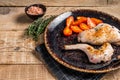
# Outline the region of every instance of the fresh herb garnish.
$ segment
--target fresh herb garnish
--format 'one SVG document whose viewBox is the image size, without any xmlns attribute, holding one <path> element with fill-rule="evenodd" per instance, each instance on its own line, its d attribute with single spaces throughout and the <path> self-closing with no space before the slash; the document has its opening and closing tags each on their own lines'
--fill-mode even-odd
<svg viewBox="0 0 120 80">
<path fill-rule="evenodd" d="M 41 18 L 40 18 L 36 20 L 30 25 L 29 26 L 27 30 L 26 29 L 26 34 L 28 37 L 32 37 L 33 39 L 33 40 L 37 41 L 40 34 L 43 33 L 46 27 L 56 16 L 46 16 Z"/>
</svg>

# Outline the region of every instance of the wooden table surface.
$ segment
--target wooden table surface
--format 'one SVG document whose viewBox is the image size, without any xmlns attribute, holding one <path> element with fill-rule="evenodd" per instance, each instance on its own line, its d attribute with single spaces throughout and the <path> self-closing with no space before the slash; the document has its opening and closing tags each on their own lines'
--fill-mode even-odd
<svg viewBox="0 0 120 80">
<path fill-rule="evenodd" d="M 32 40 L 24 36 L 25 29 L 32 23 L 32 20 L 27 17 L 24 12 L 25 5 L 26 6 L 35 3 L 41 3 L 47 6 L 47 10 L 46 15 L 58 15 L 64 12 L 72 10 L 81 9 L 92 9 L 102 11 L 110 14 L 120 19 L 120 1 L 118 0 L 67 0 L 69 1 L 63 0 L 20 0 L 0 0 L 0 24 L 0 80 L 56 80 L 54 76 L 47 70 L 44 63 L 42 63 L 41 59 L 38 55 L 34 50 L 36 45 L 43 43 L 43 34 L 39 36 L 41 37 L 40 41 L 36 43 Z M 120 69 L 118 69 L 118 70 L 107 73 L 101 80 L 120 80 Z"/>
</svg>

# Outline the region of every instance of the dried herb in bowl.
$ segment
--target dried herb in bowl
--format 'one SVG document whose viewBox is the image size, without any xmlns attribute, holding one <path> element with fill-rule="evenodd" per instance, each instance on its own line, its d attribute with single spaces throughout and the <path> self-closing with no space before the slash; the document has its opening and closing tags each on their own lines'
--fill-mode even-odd
<svg viewBox="0 0 120 80">
<path fill-rule="evenodd" d="M 37 41 L 40 34 L 43 33 L 46 27 L 56 16 L 44 16 L 46 17 L 39 18 L 36 20 L 30 25 L 29 26 L 27 30 L 26 29 L 26 34 L 28 37 L 32 37 L 33 39 L 33 40 Z"/>
</svg>

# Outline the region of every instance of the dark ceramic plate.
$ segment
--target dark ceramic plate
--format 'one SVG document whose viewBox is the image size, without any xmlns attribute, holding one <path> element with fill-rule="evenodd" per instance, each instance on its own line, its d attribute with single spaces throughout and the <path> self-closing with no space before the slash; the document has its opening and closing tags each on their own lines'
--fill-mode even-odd
<svg viewBox="0 0 120 80">
<path fill-rule="evenodd" d="M 115 17 L 110 15 L 103 12 L 92 10 L 74 10 L 76 11 L 67 12 L 60 15 L 53 20 L 48 26 L 45 31 L 44 40 L 45 38 L 45 45 L 48 51 L 53 58 L 61 64 L 65 66 L 74 70 L 85 72 L 94 73 L 102 73 L 111 71 L 119 68 L 120 66 L 120 60 L 115 60 L 118 55 L 120 55 L 120 47 L 118 46 L 112 45 L 114 49 L 114 54 L 111 61 L 106 63 L 102 63 L 102 62 L 98 64 L 93 64 L 89 62 L 87 57 L 83 51 L 77 50 L 65 51 L 63 47 L 66 44 L 73 44 L 78 43 L 77 40 L 77 34 L 73 34 L 72 36 L 66 37 L 63 34 L 63 30 L 65 26 L 65 24 L 66 18 L 72 15 L 73 16 L 76 18 L 78 16 L 94 17 L 99 19 L 104 20 L 102 21 L 111 25 L 115 26 L 120 29 L 120 20 L 119 20 Z M 98 46 L 93 46 L 96 47 L 100 47 Z"/>
</svg>

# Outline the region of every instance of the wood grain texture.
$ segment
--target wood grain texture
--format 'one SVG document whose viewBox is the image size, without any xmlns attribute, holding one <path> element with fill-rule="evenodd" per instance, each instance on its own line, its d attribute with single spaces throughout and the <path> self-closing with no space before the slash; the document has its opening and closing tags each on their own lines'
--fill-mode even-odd
<svg viewBox="0 0 120 80">
<path fill-rule="evenodd" d="M 0 65 L 0 80 L 56 80 L 54 76 L 51 74 L 50 73 L 47 69 L 45 65 Z M 101 80 L 120 80 L 119 75 L 120 77 L 120 69 L 118 69 L 118 70 L 107 73 Z"/>
<path fill-rule="evenodd" d="M 0 19 L 1 17 L 0 22 L 0 32 L 1 30 L 4 31 L 10 31 L 8 30 L 15 31 L 19 31 L 17 30 L 21 31 L 26 29 L 32 22 L 32 20 L 26 16 L 26 14 L 24 12 L 24 7 L 6 7 L 2 8 L 4 7 L 0 7 Z M 120 10 L 119 6 L 112 6 L 110 7 L 47 7 L 47 10 L 46 15 L 58 15 L 64 12 L 73 10 L 82 9 L 92 9 L 97 10 L 108 13 L 109 14 L 113 15 L 119 18 L 120 18 Z M 6 12 L 9 11 L 8 13 L 4 14 L 2 14 Z"/>
<path fill-rule="evenodd" d="M 34 52 L 34 49 L 36 45 L 36 43 L 32 40 L 29 38 L 28 40 L 25 36 L 24 38 L 24 30 L 31 24 L 32 20 L 27 17 L 24 12 L 24 7 L 0 7 L 0 45 L 0 64 L 12 64 L 10 65 L 0 65 L 0 80 L 38 80 L 55 80 L 49 73 L 44 66 L 44 65 L 39 57 L 37 53 Z M 64 12 L 72 10 L 81 9 L 92 9 L 102 11 L 115 16 L 120 19 L 120 10 L 119 6 L 111 6 L 107 7 L 47 7 L 47 10 L 46 15 L 58 15 Z M 119 78 L 120 74 L 120 70 L 115 70 L 117 71 L 113 71 L 107 74 L 101 79 L 104 80 L 120 80 Z M 43 33 L 40 37 L 39 44 L 43 43 Z M 23 64 L 28 64 L 26 65 L 21 65 Z M 18 64 L 20 65 L 17 65 Z M 31 65 L 28 65 L 29 64 Z M 32 65 L 33 64 L 35 65 Z"/>
<path fill-rule="evenodd" d="M 55 79 L 48 71 L 44 65 L 0 65 L 0 80 L 55 80 Z"/>
<path fill-rule="evenodd" d="M 32 20 L 28 18 L 24 12 L 24 6 L 23 8 L 15 7 L 17 8 L 11 7 L 0 7 L 0 19 L 1 17 L 0 22 L 0 30 L 10 30 L 14 31 L 19 30 L 23 30 L 27 28 L 28 26 L 32 21 Z"/>
<path fill-rule="evenodd" d="M 108 0 L 107 3 L 109 5 L 120 5 L 120 1 L 118 0 Z"/>
<path fill-rule="evenodd" d="M 0 31 L 0 47 L 1 51 L 8 51 L 6 52 L 10 51 L 14 51 L 12 52 L 17 51 L 31 51 L 35 49 L 35 43 L 32 39 L 28 38 L 26 38 L 24 34 L 25 34 L 25 31 Z M 19 47 L 19 49 L 15 49 L 18 47 Z"/>
<path fill-rule="evenodd" d="M 0 52 L 0 58 L 1 56 L 0 60 L 0 64 L 15 64 L 13 65 L 18 64 L 27 64 L 25 65 L 29 64 L 33 65 L 38 64 L 43 64 L 41 58 L 39 54 L 38 54 L 34 51 L 30 52 Z"/>
<path fill-rule="evenodd" d="M 53 1 L 49 0 L 1 0 L 0 2 L 0 6 L 27 6 L 28 5 L 37 3 L 41 3 L 47 6 L 103 6 L 107 5 L 107 0 L 68 0 L 70 1 L 62 0 L 51 0 Z"/>
<path fill-rule="evenodd" d="M 39 55 L 36 54 L 35 49 L 36 45 L 35 41 L 31 40 L 33 39 L 27 38 L 26 38 L 24 34 L 26 32 L 24 31 L 0 31 L 0 64 L 42 64 L 42 62 L 40 60 Z M 40 37 L 41 41 L 40 39 L 39 44 L 42 43 L 44 42 L 42 42 L 43 40 L 43 35 L 41 35 Z"/>
<path fill-rule="evenodd" d="M 106 74 L 101 80 L 120 80 L 120 69 L 113 71 Z"/>
</svg>

